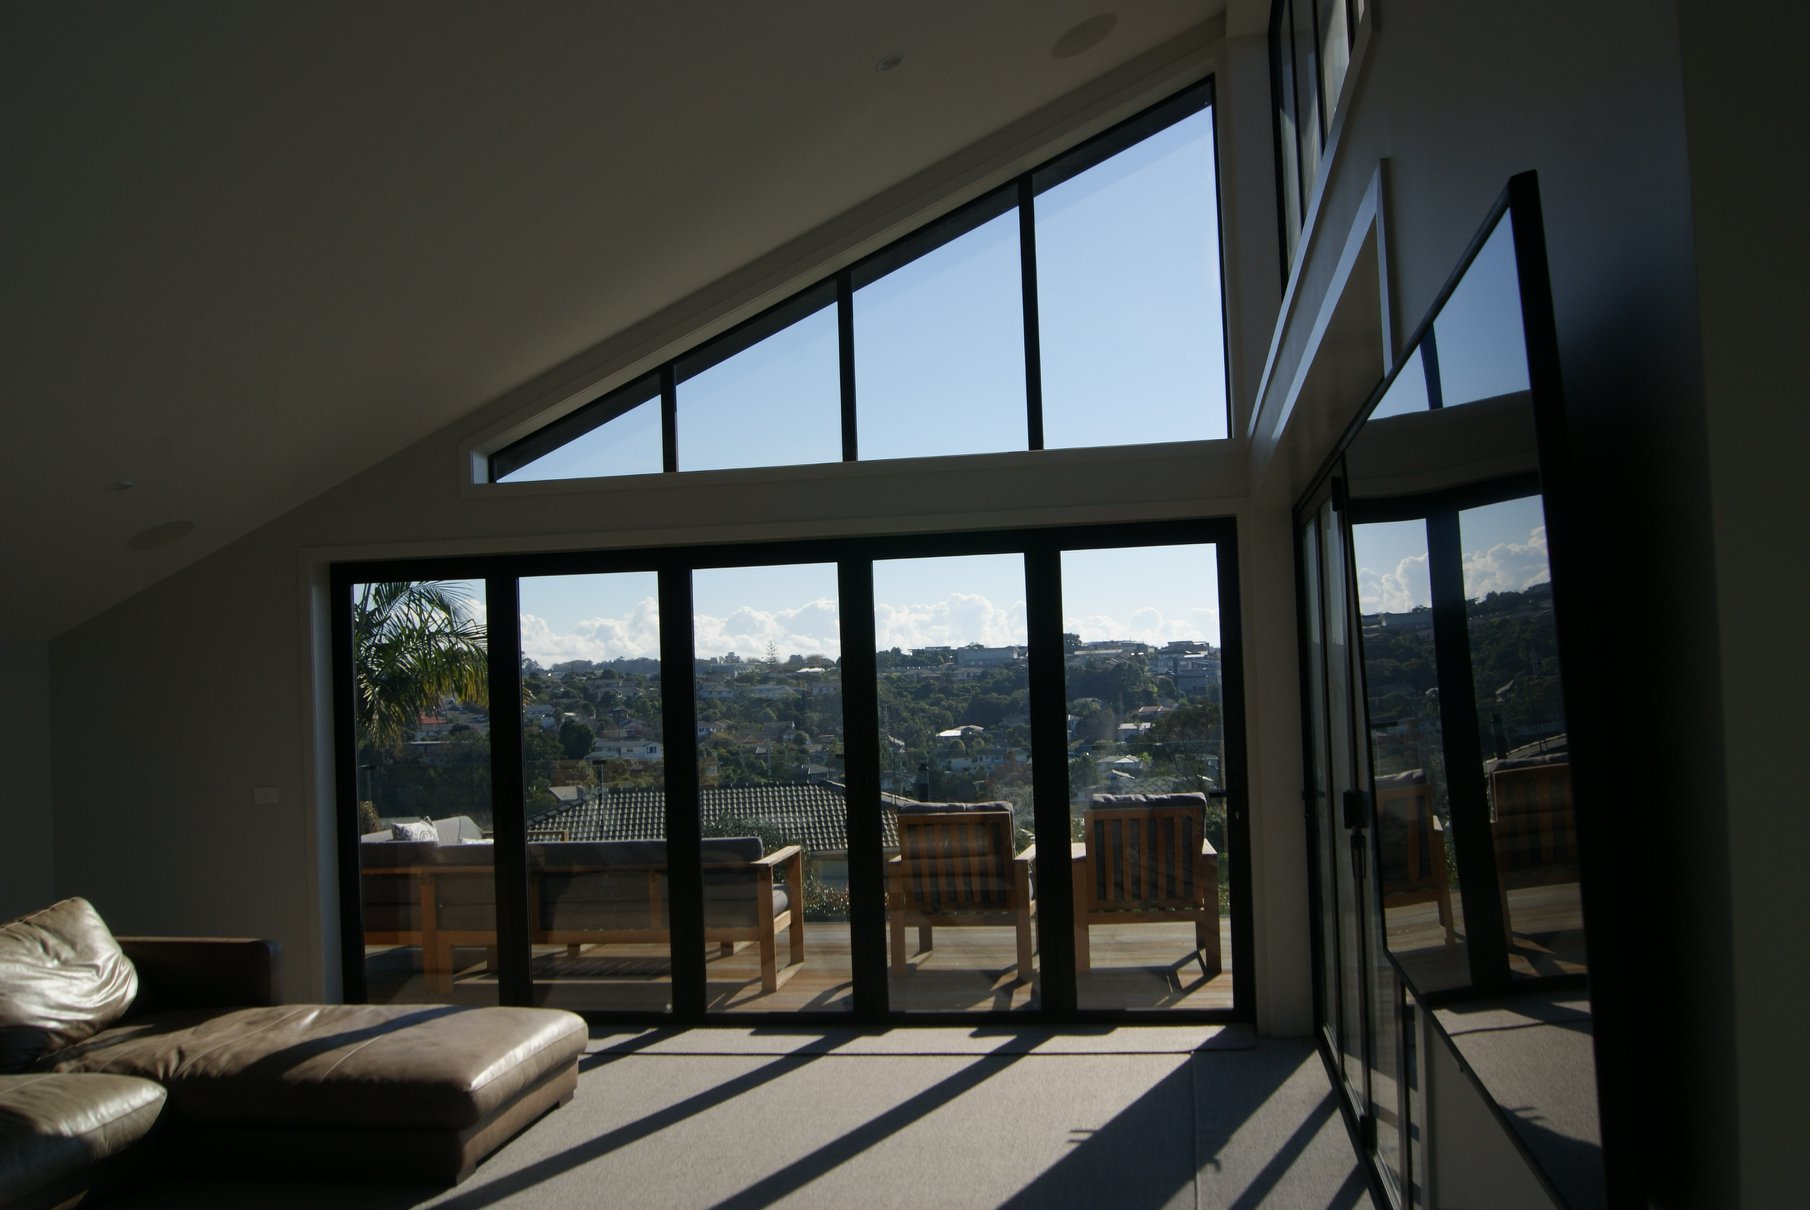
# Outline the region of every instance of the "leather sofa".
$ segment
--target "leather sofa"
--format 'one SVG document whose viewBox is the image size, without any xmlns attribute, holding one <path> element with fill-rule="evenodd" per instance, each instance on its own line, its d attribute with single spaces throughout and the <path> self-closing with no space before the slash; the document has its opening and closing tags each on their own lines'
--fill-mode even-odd
<svg viewBox="0 0 1810 1210">
<path fill-rule="evenodd" d="M 0 928 L 0 1206 L 57 1206 L 133 1171 L 149 1151 L 155 1159 L 193 1157 L 211 1166 L 238 1163 L 263 1171 L 352 1174 L 452 1184 L 468 1177 L 478 1162 L 545 1112 L 571 1099 L 588 1030 L 581 1018 L 555 1009 L 281 1004 L 278 949 L 274 942 L 241 939 L 113 938 L 87 901 L 72 898 Z"/>
</svg>

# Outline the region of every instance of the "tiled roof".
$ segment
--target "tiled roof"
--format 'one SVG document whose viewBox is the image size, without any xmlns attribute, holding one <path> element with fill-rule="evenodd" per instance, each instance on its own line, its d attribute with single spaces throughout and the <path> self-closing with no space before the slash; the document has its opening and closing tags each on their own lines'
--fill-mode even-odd
<svg viewBox="0 0 1810 1210">
<path fill-rule="evenodd" d="M 700 810 L 705 835 L 736 834 L 751 823 L 765 832 L 775 832 L 809 852 L 846 851 L 846 787 L 833 782 L 790 782 L 738 787 L 713 786 L 701 789 Z M 528 826 L 538 838 L 560 833 L 570 840 L 657 839 L 665 834 L 665 793 L 663 789 L 607 789 L 602 805 L 588 794 L 575 804 L 552 808 L 528 820 Z M 883 845 L 889 849 L 898 846 L 892 796 L 882 797 Z"/>
</svg>

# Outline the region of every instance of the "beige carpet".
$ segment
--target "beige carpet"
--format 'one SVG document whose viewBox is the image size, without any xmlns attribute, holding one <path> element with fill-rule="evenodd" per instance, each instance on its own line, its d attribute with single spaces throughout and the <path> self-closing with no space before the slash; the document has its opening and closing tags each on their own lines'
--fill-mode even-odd
<svg viewBox="0 0 1810 1210">
<path fill-rule="evenodd" d="M 1320 1060 L 1304 1042 L 1255 1039 L 1244 1029 L 1158 1027 L 1091 1031 L 908 1029 L 871 1034 L 782 1030 L 599 1031 L 584 1062 L 577 1097 L 493 1155 L 464 1186 L 439 1192 L 377 1182 L 161 1179 L 117 1201 L 128 1207 L 330 1207 L 334 1210 L 517 1207 L 1168 1207 L 1371 1206 Z"/>
</svg>

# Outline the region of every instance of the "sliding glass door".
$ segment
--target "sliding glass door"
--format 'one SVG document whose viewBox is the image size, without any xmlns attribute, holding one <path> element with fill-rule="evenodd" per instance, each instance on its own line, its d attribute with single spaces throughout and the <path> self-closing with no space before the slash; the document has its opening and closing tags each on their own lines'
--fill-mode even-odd
<svg viewBox="0 0 1810 1210">
<path fill-rule="evenodd" d="M 1059 1019 L 1183 1012 L 1249 1016 L 1248 926 L 1235 570 L 1229 524 L 1191 523 L 676 550 L 645 556 L 579 554 L 337 567 L 340 769 L 347 986 L 353 999 L 550 1004 L 633 1019 L 776 1015 L 872 1020 L 1009 1013 Z M 442 628 L 443 677 L 373 646 L 376 604 L 385 593 Z"/>
</svg>

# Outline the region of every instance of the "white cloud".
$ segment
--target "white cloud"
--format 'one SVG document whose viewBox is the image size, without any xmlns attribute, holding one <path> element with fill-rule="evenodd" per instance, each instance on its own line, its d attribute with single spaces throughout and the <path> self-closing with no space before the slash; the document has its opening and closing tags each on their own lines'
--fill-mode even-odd
<svg viewBox="0 0 1810 1210">
<path fill-rule="evenodd" d="M 1079 635 L 1084 642 L 1119 640 L 1142 642 L 1158 646 L 1177 641 L 1198 640 L 1218 644 L 1220 630 L 1217 607 L 1190 607 L 1174 618 L 1153 606 L 1143 606 L 1122 617 L 1104 614 L 1066 615 L 1063 630 Z"/>
<path fill-rule="evenodd" d="M 701 656 L 720 656 L 732 651 L 744 658 L 763 658 L 770 642 L 781 659 L 794 654 L 840 656 L 838 601 L 833 598 L 821 598 L 796 608 L 766 611 L 743 606 L 724 619 L 701 613 L 694 616 L 695 651 Z"/>
<path fill-rule="evenodd" d="M 1464 557 L 1465 591 L 1468 599 L 1481 598 L 1490 592 L 1521 591 L 1550 579 L 1544 525 L 1534 527 L 1525 543 L 1503 542 L 1479 552 L 1467 552 Z"/>
<path fill-rule="evenodd" d="M 743 607 L 724 617 L 699 614 L 694 619 L 697 653 L 712 657 L 734 651 L 746 658 L 762 657 L 770 641 L 782 657 L 794 654 L 822 654 L 834 659 L 840 654 L 838 606 L 834 598 L 824 598 L 790 610 L 764 611 Z M 606 662 L 620 657 L 658 658 L 660 649 L 658 609 L 655 598 L 645 598 L 627 616 L 585 618 L 566 630 L 557 630 L 543 618 L 524 612 L 521 621 L 524 655 L 544 666 L 576 659 Z"/>
<path fill-rule="evenodd" d="M 1407 612 L 1418 606 L 1430 606 L 1431 600 L 1427 554 L 1406 556 L 1393 568 L 1380 571 L 1360 566 L 1357 571 L 1357 586 L 1359 610 L 1363 613 L 1390 612 Z"/>
<path fill-rule="evenodd" d="M 657 601 L 650 597 L 640 602 L 628 615 L 618 618 L 595 617 L 580 620 L 568 631 L 557 631 L 545 620 L 528 612 L 521 615 L 522 646 L 526 657 L 544 666 L 576 659 L 606 661 L 621 657 L 652 658 L 659 655 L 659 624 Z"/>
<path fill-rule="evenodd" d="M 1502 542 L 1481 551 L 1466 552 L 1463 557 L 1466 599 L 1477 599 L 1493 591 L 1521 591 L 1550 579 L 1544 526 L 1536 526 L 1525 542 Z M 1357 573 L 1359 608 L 1362 613 L 1403 612 L 1431 604 L 1427 554 L 1408 555 L 1391 569 L 1380 571 L 1360 566 Z"/>
<path fill-rule="evenodd" d="M 1008 607 L 997 606 L 986 597 L 973 594 L 953 593 L 941 601 L 913 604 L 877 604 L 875 621 L 877 645 L 881 651 L 896 647 L 906 650 L 931 646 L 962 646 L 975 641 L 990 647 L 1024 645 L 1027 634 L 1025 602 L 1019 601 Z"/>
</svg>

